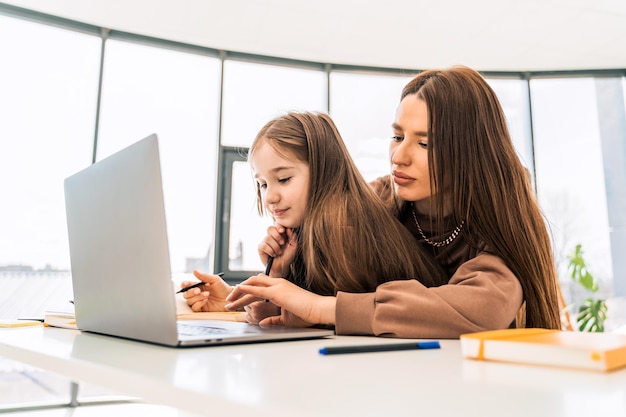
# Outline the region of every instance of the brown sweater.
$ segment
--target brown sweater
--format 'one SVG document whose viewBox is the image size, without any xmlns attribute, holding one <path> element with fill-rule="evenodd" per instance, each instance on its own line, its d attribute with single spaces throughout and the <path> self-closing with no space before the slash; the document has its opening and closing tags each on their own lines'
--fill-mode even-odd
<svg viewBox="0 0 626 417">
<path fill-rule="evenodd" d="M 514 326 L 516 316 L 521 306 L 523 297 L 521 285 L 516 277 L 500 258 L 484 251 L 477 251 L 465 243 L 461 234 L 449 245 L 439 250 L 432 247 L 423 241 L 417 230 L 412 214 L 399 219 L 418 239 L 425 250 L 432 251 L 440 265 L 447 271 L 450 278 L 448 284 L 437 287 L 427 288 L 416 280 L 400 280 L 388 282 L 379 286 L 374 293 L 351 293 L 341 292 L 337 294 L 335 333 L 342 335 L 369 335 L 404 338 L 457 338 L 464 333 L 505 328 Z M 371 184 L 384 200 L 392 191 L 385 180 L 380 179 Z M 432 236 L 429 219 L 418 214 L 420 225 L 427 236 Z M 448 229 L 450 234 L 456 225 L 451 224 Z"/>
</svg>

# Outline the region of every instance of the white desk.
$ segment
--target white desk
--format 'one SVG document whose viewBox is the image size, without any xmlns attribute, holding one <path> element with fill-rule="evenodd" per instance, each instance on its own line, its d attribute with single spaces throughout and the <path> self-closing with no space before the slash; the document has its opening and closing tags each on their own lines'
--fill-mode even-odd
<svg viewBox="0 0 626 417">
<path fill-rule="evenodd" d="M 322 356 L 317 353 L 322 346 L 370 343 L 391 343 L 395 340 L 357 337 L 340 337 L 318 340 L 230 346 L 175 349 L 69 330 L 37 327 L 0 329 L 0 355 L 62 375 L 76 381 L 92 383 L 154 403 L 172 406 L 198 415 L 291 417 L 322 416 L 392 416 L 415 415 L 500 417 L 505 416 L 626 416 L 626 369 L 610 373 L 603 373 L 483 362 L 462 359 L 458 340 L 441 340 L 442 349 Z"/>
</svg>

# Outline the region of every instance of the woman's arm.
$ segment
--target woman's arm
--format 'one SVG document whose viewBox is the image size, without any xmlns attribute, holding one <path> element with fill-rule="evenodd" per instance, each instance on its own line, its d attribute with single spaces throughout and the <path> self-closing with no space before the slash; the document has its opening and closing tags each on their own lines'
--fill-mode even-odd
<svg viewBox="0 0 626 417">
<path fill-rule="evenodd" d="M 269 318 L 259 324 L 299 325 L 335 325 L 336 333 L 346 335 L 369 335 L 408 338 L 458 338 L 462 333 L 507 328 L 512 324 L 522 304 L 522 290 L 518 280 L 498 257 L 484 253 L 461 265 L 448 284 L 438 287 L 427 288 L 416 280 L 401 280 L 388 282 L 379 286 L 375 293 L 351 293 L 339 292 L 337 297 L 323 297 L 305 290 L 283 279 L 272 278 L 262 275 L 252 277 L 234 289 L 227 299 L 232 302 L 225 308 L 236 309 L 262 298 L 269 299 L 284 310 L 282 315 Z"/>
<path fill-rule="evenodd" d="M 439 287 L 427 288 L 415 280 L 392 281 L 379 286 L 375 293 L 360 294 L 340 292 L 337 297 L 336 310 L 336 334 L 360 334 L 393 337 L 416 338 L 457 338 L 464 333 L 487 330 L 507 328 L 513 323 L 522 303 L 522 289 L 518 280 L 499 257 L 483 253 L 461 265 L 447 284 Z"/>
</svg>

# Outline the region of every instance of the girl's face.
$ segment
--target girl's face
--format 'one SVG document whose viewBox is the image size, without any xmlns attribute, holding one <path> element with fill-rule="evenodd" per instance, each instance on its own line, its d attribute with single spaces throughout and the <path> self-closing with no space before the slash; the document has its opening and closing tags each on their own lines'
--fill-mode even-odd
<svg viewBox="0 0 626 417">
<path fill-rule="evenodd" d="M 272 214 L 276 222 L 285 227 L 290 228 L 300 227 L 304 219 L 309 190 L 309 179 L 310 173 L 308 164 L 294 159 L 285 159 L 281 156 L 267 143 L 261 143 L 254 151 L 250 161 L 254 176 L 260 189 L 264 206 L 268 212 Z"/>
<path fill-rule="evenodd" d="M 408 95 L 401 102 L 397 110 L 395 121 L 392 126 L 394 131 L 390 147 L 390 152 L 392 173 L 396 194 L 405 201 L 413 201 L 417 202 L 429 198 L 433 193 L 430 182 L 428 158 L 428 115 L 426 103 L 415 95 Z"/>
</svg>

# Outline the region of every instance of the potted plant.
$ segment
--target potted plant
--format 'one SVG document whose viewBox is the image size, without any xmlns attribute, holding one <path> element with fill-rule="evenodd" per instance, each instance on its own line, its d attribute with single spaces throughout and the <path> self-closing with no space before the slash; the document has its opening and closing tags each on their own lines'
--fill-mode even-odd
<svg viewBox="0 0 626 417">
<path fill-rule="evenodd" d="M 606 319 L 608 307 L 605 300 L 590 296 L 584 300 L 578 308 L 576 319 L 577 326 L 579 331 L 596 332 L 604 332 L 604 324 Z M 577 244 L 573 253 L 568 256 L 568 270 L 573 281 L 581 285 L 587 290 L 593 293 L 598 292 L 598 284 L 596 279 L 590 272 L 583 256 L 583 252 L 581 244 Z"/>
</svg>

